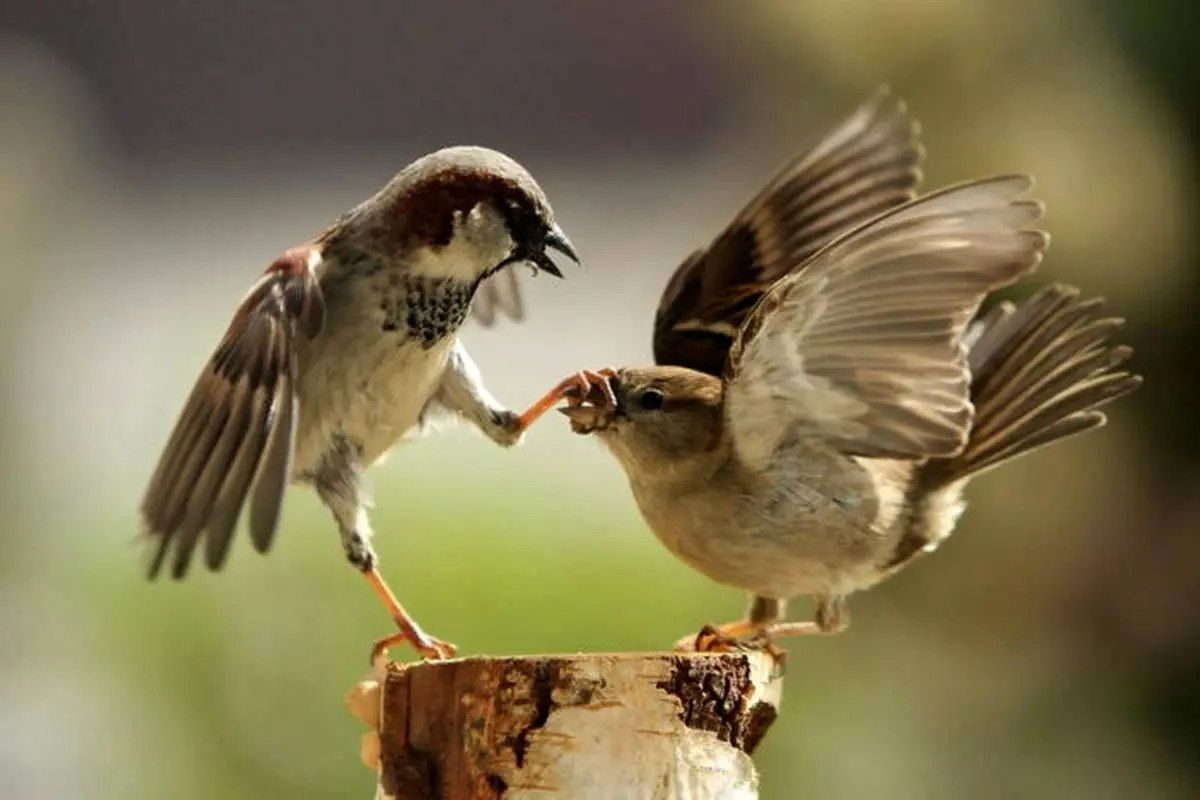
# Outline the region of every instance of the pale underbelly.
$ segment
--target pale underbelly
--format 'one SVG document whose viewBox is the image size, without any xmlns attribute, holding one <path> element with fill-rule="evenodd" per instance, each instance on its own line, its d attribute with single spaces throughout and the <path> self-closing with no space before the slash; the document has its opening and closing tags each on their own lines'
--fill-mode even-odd
<svg viewBox="0 0 1200 800">
<path fill-rule="evenodd" d="M 358 449 L 360 462 L 365 467 L 371 465 L 418 425 L 422 412 L 438 388 L 453 339 L 448 336 L 446 342 L 426 350 L 415 344 L 389 348 L 374 359 L 351 362 L 341 359 L 315 358 L 311 366 L 302 370 L 302 398 L 293 472 L 295 478 L 305 477 L 318 465 L 335 437 L 344 437 Z"/>
<path fill-rule="evenodd" d="M 765 518 L 759 509 L 735 511 L 724 515 L 714 514 L 710 508 L 691 514 L 681 506 L 668 516 L 643 513 L 656 536 L 676 556 L 715 582 L 741 588 L 759 595 L 781 599 L 826 593 L 845 594 L 870 586 L 874 581 L 876 559 L 887 546 L 888 534 L 859 524 L 834 503 L 819 503 L 800 510 L 794 508 L 786 520 Z"/>
<path fill-rule="evenodd" d="M 819 594 L 846 594 L 866 588 L 876 581 L 876 571 L 870 559 L 838 559 L 832 562 L 819 557 L 799 555 L 794 547 L 781 547 L 749 541 L 731 545 L 727 543 L 706 549 L 720 553 L 715 557 L 699 556 L 693 548 L 667 546 L 683 561 L 716 582 L 740 588 L 761 596 L 784 599 Z M 658 537 L 666 543 L 666 537 Z"/>
</svg>

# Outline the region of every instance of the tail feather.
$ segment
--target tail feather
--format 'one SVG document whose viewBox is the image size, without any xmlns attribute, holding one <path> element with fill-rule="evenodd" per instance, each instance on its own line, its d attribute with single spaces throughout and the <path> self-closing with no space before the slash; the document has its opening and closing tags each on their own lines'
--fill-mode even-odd
<svg viewBox="0 0 1200 800">
<path fill-rule="evenodd" d="M 1015 313 L 1016 307 L 1012 302 L 1004 301 L 997 304 L 982 318 L 972 322 L 963 338 L 964 344 L 968 350 L 969 355 L 968 362 L 973 373 L 978 372 L 978 365 L 970 359 L 970 355 L 981 353 L 977 345 L 981 338 L 987 333 Z"/>
<path fill-rule="evenodd" d="M 1138 388 L 1143 378 L 1117 368 L 1133 354 L 1131 348 L 1108 341 L 1125 324 L 1121 319 L 1097 316 L 1104 305 L 1100 298 L 1080 300 L 1076 288 L 1051 284 L 1019 307 L 1002 302 L 973 324 L 964 338 L 971 370 L 971 399 L 976 410 L 965 448 L 953 457 L 931 459 L 920 466 L 909 489 L 909 511 L 895 550 L 882 566 L 881 575 L 893 574 L 922 552 L 929 552 L 950 534 L 963 507 L 960 494 L 966 479 L 1039 448 L 1106 424 L 1102 406 Z"/>
<path fill-rule="evenodd" d="M 1017 351 L 1009 363 L 1015 363 L 1016 370 L 1003 381 L 988 381 L 976 385 L 973 395 L 976 400 L 977 414 L 972 427 L 976 437 L 985 438 L 1010 419 L 1033 412 L 1033 408 L 1065 391 L 1072 391 L 1091 380 L 1098 372 L 1115 367 L 1128 358 L 1130 351 L 1127 347 L 1106 348 L 1107 339 L 1124 325 L 1122 320 L 1104 319 L 1063 333 L 1044 349 L 1030 353 Z"/>
<path fill-rule="evenodd" d="M 972 400 L 976 412 L 966 447 L 954 457 L 931 460 L 923 467 L 922 484 L 929 490 L 961 481 L 1033 450 L 1105 424 L 1106 418 L 1099 408 L 1139 387 L 1142 377 L 1117 369 L 1132 355 L 1132 349 L 1109 341 L 1124 325 L 1124 319 L 1096 316 L 1103 308 L 1102 298 L 1080 300 L 1077 288 L 1057 284 L 1046 287 L 1018 308 L 1003 303 L 983 318 L 971 332 L 969 357 L 972 373 Z"/>
</svg>

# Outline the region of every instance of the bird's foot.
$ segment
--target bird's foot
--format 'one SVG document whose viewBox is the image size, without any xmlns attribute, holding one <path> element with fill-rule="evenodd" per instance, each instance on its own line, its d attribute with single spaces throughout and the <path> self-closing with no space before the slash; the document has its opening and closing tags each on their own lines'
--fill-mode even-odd
<svg viewBox="0 0 1200 800">
<path fill-rule="evenodd" d="M 385 655 L 388 648 L 406 641 L 424 658 L 434 660 L 451 659 L 456 653 L 455 645 L 440 640 L 425 633 L 416 622 L 404 609 L 375 568 L 371 568 L 363 573 L 382 601 L 399 628 L 399 632 L 377 640 L 373 645 L 370 664 L 374 664 Z"/>
<path fill-rule="evenodd" d="M 777 645 L 770 626 L 757 625 L 746 620 L 717 626 L 707 624 L 696 634 L 684 637 L 675 643 L 674 651 L 681 652 L 716 653 L 747 652 L 763 652 L 769 655 L 775 663 L 777 671 L 782 674 L 788 659 L 788 653 Z"/>
<path fill-rule="evenodd" d="M 616 408 L 617 400 L 610 380 L 616 376 L 616 371 L 608 367 L 597 371 L 583 370 L 563 380 L 519 416 L 521 430 L 526 429 L 565 398 L 573 406 L 582 405 L 585 401 L 592 402 L 599 401 L 607 404 L 609 408 Z"/>
<path fill-rule="evenodd" d="M 674 646 L 674 650 L 680 652 L 727 652 L 777 649 L 773 642 L 770 626 L 763 626 L 745 621 L 739 621 L 718 626 L 710 624 L 703 626 L 699 632 L 679 639 Z"/>
<path fill-rule="evenodd" d="M 485 427 L 485 433 L 495 442 L 504 447 L 510 447 L 519 443 L 523 437 L 527 426 L 516 412 L 504 408 L 490 412 L 489 424 Z"/>
<path fill-rule="evenodd" d="M 371 665 L 376 663 L 387 656 L 387 651 L 392 647 L 407 642 L 424 658 L 430 660 L 444 660 L 453 658 L 457 651 L 456 645 L 438 639 L 427 634 L 413 623 L 407 627 L 397 618 L 397 623 L 402 628 L 399 632 L 379 639 L 374 643 L 371 654 Z"/>
</svg>

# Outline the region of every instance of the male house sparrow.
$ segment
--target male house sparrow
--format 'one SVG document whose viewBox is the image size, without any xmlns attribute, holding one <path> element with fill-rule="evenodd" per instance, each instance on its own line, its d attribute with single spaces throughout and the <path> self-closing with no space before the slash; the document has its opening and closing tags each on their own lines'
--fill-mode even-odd
<svg viewBox="0 0 1200 800">
<path fill-rule="evenodd" d="M 674 555 L 718 582 L 745 588 L 752 594 L 747 618 L 692 641 L 699 647 L 750 637 L 840 632 L 849 623 L 845 597 L 885 579 L 950 535 L 964 506 L 961 494 L 968 479 L 1004 461 L 1106 422 L 1098 407 L 1137 388 L 1141 378 L 1114 370 L 1132 351 L 1107 342 L 1123 321 L 1098 316 L 1101 300 L 1081 301 L 1073 288 L 1049 286 L 1019 308 L 1002 303 L 968 329 L 985 295 L 1036 270 L 1049 238 L 1031 227 L 1042 215 L 1041 204 L 1025 199 L 1033 181 L 1019 174 L 974 181 L 903 202 L 917 181 L 915 128 L 901 124 L 902 108 L 881 92 L 804 156 L 786 167 L 709 248 L 690 257 L 670 279 L 660 303 L 653 337 L 657 366 L 579 373 L 547 396 L 574 400 L 565 412 L 577 434 L 595 434 L 620 461 L 647 525 Z M 815 621 L 783 623 L 787 600 L 804 594 L 815 598 Z"/>
<path fill-rule="evenodd" d="M 182 578 L 201 543 L 207 567 L 218 571 L 224 563 L 241 510 L 249 497 L 249 532 L 254 547 L 265 554 L 275 538 L 285 487 L 292 482 L 312 487 L 332 513 L 348 560 L 368 578 L 399 626 L 399 634 L 380 641 L 377 650 L 406 638 L 425 657 L 452 656 L 455 647 L 425 634 L 400 605 L 377 571 L 362 474 L 399 440 L 440 415 L 458 415 L 499 444 L 510 447 L 520 439 L 528 422 L 492 397 L 456 334 L 470 307 L 486 325 L 497 307 L 514 317 L 522 313 L 510 267 L 522 261 L 562 278 L 546 250 L 555 250 L 578 263 L 573 246 L 557 224 L 543 191 L 523 167 L 502 153 L 479 147 L 452 147 L 426 155 L 405 168 L 374 196 L 345 214 L 311 242 L 290 249 L 274 262 L 246 296 L 192 391 L 150 481 L 140 510 L 153 552 L 148 574 L 153 579 L 167 563 L 173 577 Z"/>
</svg>

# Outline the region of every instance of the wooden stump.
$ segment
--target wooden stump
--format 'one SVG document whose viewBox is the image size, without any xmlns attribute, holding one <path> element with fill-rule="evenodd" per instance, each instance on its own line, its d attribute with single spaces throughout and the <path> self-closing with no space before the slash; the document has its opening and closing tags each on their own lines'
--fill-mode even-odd
<svg viewBox="0 0 1200 800">
<path fill-rule="evenodd" d="M 399 800 L 606 800 L 670 799 L 707 800 L 752 800 L 757 797 L 757 774 L 750 756 L 777 715 L 781 685 L 775 660 L 760 652 L 713 654 L 656 653 L 473 658 L 411 664 L 383 663 L 351 693 L 349 704 L 356 715 L 376 730 L 364 739 L 363 759 L 378 772 L 377 797 Z"/>
</svg>

